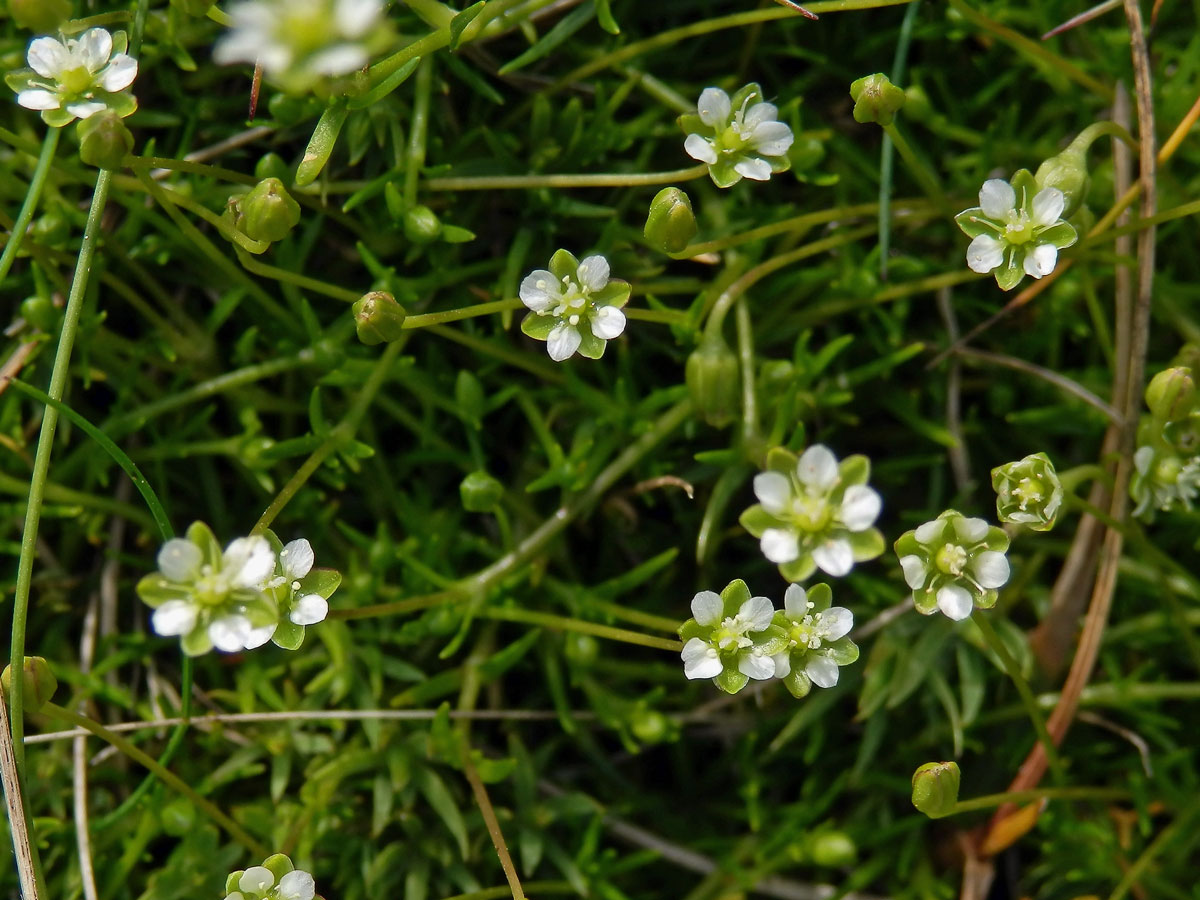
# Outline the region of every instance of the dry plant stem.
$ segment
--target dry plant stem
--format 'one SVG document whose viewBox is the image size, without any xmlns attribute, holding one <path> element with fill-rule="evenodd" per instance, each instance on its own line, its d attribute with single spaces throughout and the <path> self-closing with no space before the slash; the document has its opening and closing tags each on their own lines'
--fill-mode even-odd
<svg viewBox="0 0 1200 900">
<path fill-rule="evenodd" d="M 518 876 L 493 807 L 484 784 L 480 778 L 470 755 L 469 747 L 464 741 L 463 764 L 464 773 L 467 778 L 509 885 L 513 900 L 524 900 L 525 896 Z"/>
<path fill-rule="evenodd" d="M 947 429 L 955 440 L 955 445 L 949 448 L 948 453 L 956 488 L 959 494 L 965 495 L 971 486 L 969 451 L 963 436 L 961 420 L 961 362 L 952 359 L 947 376 L 946 417 Z M 938 309 L 946 329 L 947 337 L 952 345 L 957 341 L 959 331 L 951 300 L 952 290 L 949 286 L 939 289 L 936 295 Z"/>
<path fill-rule="evenodd" d="M 1110 405 L 1075 381 L 1048 369 L 1018 358 L 969 348 L 961 348 L 953 355 L 969 360 L 973 360 L 1007 368 L 1034 376 L 1058 388 L 1068 395 L 1073 396 L 1099 411 L 1107 418 L 1112 425 L 1119 427 L 1122 421 L 1119 413 Z"/>
<path fill-rule="evenodd" d="M 1109 514 L 1117 523 L 1126 520 L 1131 461 L 1143 383 L 1155 262 L 1155 228 L 1149 227 L 1139 235 L 1137 293 L 1131 320 L 1130 338 L 1124 396 L 1113 397 L 1124 418 L 1119 455 Z M 1081 693 L 1090 678 L 1101 643 L 1116 584 L 1119 563 L 1124 541 L 1121 531 L 1110 527 L 1106 532 L 1099 559 L 1099 566 L 1079 646 L 1058 702 L 1046 724 L 1056 745 L 1062 742 L 1079 703 Z M 1145 220 L 1156 213 L 1156 159 L 1154 153 L 1154 119 L 1149 57 L 1138 0 L 1123 0 L 1130 33 L 1137 102 L 1138 131 L 1141 148 L 1139 172 L 1142 199 L 1140 213 Z M 1028 790 L 1038 784 L 1048 763 L 1039 744 L 1030 752 L 1009 789 L 1013 791 Z"/>
<path fill-rule="evenodd" d="M 40 890 L 41 883 L 40 866 L 36 860 L 36 850 L 30 842 L 19 773 L 16 764 L 5 699 L 0 695 L 0 780 L 3 784 L 7 813 L 23 900 L 37 900 L 45 893 Z"/>
</svg>

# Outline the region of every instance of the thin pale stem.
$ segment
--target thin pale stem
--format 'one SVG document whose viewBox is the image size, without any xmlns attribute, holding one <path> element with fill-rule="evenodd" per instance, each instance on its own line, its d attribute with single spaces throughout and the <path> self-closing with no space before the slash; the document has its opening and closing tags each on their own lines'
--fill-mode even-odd
<svg viewBox="0 0 1200 900">
<path fill-rule="evenodd" d="M 678 653 L 683 648 L 680 641 L 661 638 L 625 629 L 529 609 L 498 607 L 480 609 L 475 613 L 478 617 L 543 626 L 556 630 L 570 631 L 610 640 Z"/>
<path fill-rule="evenodd" d="M 18 252 L 37 206 L 51 168 L 61 132 L 60 128 L 50 128 L 47 132 L 21 208 L 0 258 L 0 282 L 4 281 Z"/>
<path fill-rule="evenodd" d="M 507 310 L 521 309 L 524 304 L 518 299 L 506 299 L 478 304 L 458 309 L 408 316 L 401 327 L 406 330 L 411 329 L 423 328 L 490 314 Z"/>
<path fill-rule="evenodd" d="M 957 803 L 950 815 L 996 807 L 1006 804 L 1021 804 L 1044 800 L 1123 800 L 1132 796 L 1128 790 L 1109 788 L 1077 787 L 1060 787 L 1001 793 L 981 796 Z"/>
<path fill-rule="evenodd" d="M 698 179 L 708 174 L 708 165 L 701 164 L 689 168 L 671 171 L 650 173 L 559 174 L 504 176 L 471 176 L 430 178 L 423 183 L 426 190 L 439 191 L 522 189 L 549 187 L 556 188 L 586 188 L 651 186 L 676 183 Z"/>
</svg>

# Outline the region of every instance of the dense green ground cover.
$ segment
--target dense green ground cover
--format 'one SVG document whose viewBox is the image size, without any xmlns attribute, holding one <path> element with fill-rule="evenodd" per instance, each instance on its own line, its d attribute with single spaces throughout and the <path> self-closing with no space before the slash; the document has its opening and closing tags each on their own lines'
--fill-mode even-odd
<svg viewBox="0 0 1200 900">
<path fill-rule="evenodd" d="M 1188 116 L 1200 92 L 1199 2 L 1144 3 L 1149 85 L 1134 80 L 1140 43 L 1122 5 L 1043 43 L 1040 35 L 1084 9 L 1071 1 L 816 2 L 817 22 L 770 1 L 488 0 L 460 16 L 437 1 L 391 2 L 363 44 L 374 68 L 335 84 L 267 76 L 248 122 L 253 66 L 212 62 L 227 3 L 77 0 L 69 13 L 131 36 L 138 63 L 133 153 L 108 176 L 81 161 L 75 124 L 53 146 L 37 113 L 7 101 L 0 115 L 0 220 L 6 242 L 33 184 L 41 198 L 0 288 L 3 372 L 37 390 L 0 382 L 0 549 L 17 650 L 45 658 L 58 681 L 57 708 L 24 717 L 23 795 L 43 873 L 43 898 L 220 898 L 227 874 L 284 851 L 328 899 L 481 900 L 526 895 L 667 900 L 766 897 L 1198 897 L 1199 516 L 1185 505 L 1135 519 L 1127 499 L 1134 447 L 1158 439 L 1142 402 L 1142 376 L 1191 362 L 1184 345 L 1200 341 L 1200 260 L 1192 211 L 1200 153 Z M 772 446 L 868 456 L 884 550 L 843 576 L 814 575 L 853 616 L 860 657 L 800 700 L 769 679 L 730 695 L 684 673 L 677 633 L 694 595 L 740 580 L 782 609 L 787 581 L 740 522 Z M 200 519 L 222 544 L 269 527 L 285 543 L 302 537 L 343 580 L 301 645 L 182 657 L 175 638 L 158 637 L 137 590 L 165 539 Z M 1009 576 L 994 607 L 964 621 L 917 614 L 892 542 L 949 508 L 997 523 L 991 469 L 1041 450 L 1054 459 L 1066 492 L 1053 532 L 1007 525 Z M 1162 148 L 1156 175 L 1103 138 L 1089 151 L 1090 190 L 1053 272 L 1007 293 L 965 264 L 969 240 L 954 223 L 988 180 L 1035 170 L 1092 123 L 1113 120 Z M 545 343 L 522 334 L 521 282 L 559 250 L 607 258 L 613 279 L 630 283 L 626 327 L 599 359 L 551 360 Z M 785 171 L 721 188 L 687 152 L 679 123 L 709 86 L 734 92 L 756 82 L 794 134 Z M 963 801 L 1018 789 L 1020 809 L 988 800 L 935 822 L 912 807 L 910 777 L 923 762 L 959 763 Z M 107 725 L 176 718 L 190 681 L 192 727 L 146 726 L 119 733 L 183 781 L 165 784 L 109 738 L 43 740 L 80 715 Z M 271 175 L 296 199 L 296 225 L 273 242 L 226 206 Z M 688 192 L 699 234 L 673 255 L 642 235 L 651 199 L 668 184 Z M 398 340 L 368 345 L 356 333 L 352 302 L 369 290 L 389 292 L 408 314 Z M 885 130 L 850 99 L 851 82 L 882 71 L 908 94 Z M 22 69 L 32 31 L 0 19 L 4 71 Z M 62 395 L 51 459 L 39 390 Z M 1042 776 L 1038 732 L 1046 717 L 1059 750 Z M 26 496 L 44 481 L 40 528 L 28 529 Z M 2 855 L 0 891 L 18 896 L 17 863 Z M 1137 183 L 1125 229 L 1105 215 Z M 73 354 L 55 364 L 61 334 L 74 334 Z M 79 253 L 95 252 L 87 281 L 75 271 Z"/>
</svg>

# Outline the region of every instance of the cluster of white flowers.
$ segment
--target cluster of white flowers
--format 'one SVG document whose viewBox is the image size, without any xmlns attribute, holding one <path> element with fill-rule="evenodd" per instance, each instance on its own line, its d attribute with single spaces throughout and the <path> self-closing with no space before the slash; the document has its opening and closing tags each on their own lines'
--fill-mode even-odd
<svg viewBox="0 0 1200 900">
<path fill-rule="evenodd" d="M 858 657 L 858 648 L 847 636 L 853 626 L 853 615 L 847 608 L 831 606 L 832 592 L 826 584 L 816 584 L 808 590 L 794 583 L 786 590 L 783 610 L 776 611 L 768 597 L 751 596 L 745 583 L 737 579 L 720 594 L 708 590 L 696 594 L 691 603 L 692 618 L 682 625 L 679 633 L 685 642 L 681 655 L 687 679 L 711 679 L 721 689 L 735 694 L 751 680 L 780 679 L 794 696 L 803 697 L 814 685 L 829 688 L 838 683 L 838 666 L 852 664 Z"/>
<path fill-rule="evenodd" d="M 257 648 L 269 640 L 286 649 L 296 649 L 302 644 L 305 626 L 322 622 L 328 613 L 328 599 L 340 582 L 340 575 L 333 570 L 313 569 L 314 553 L 308 541 L 302 538 L 283 546 L 259 535 L 234 539 L 223 551 L 206 525 L 197 521 L 188 530 L 187 537 L 171 539 L 164 544 L 157 557 L 159 571 L 143 578 L 136 587 L 141 598 L 154 609 L 151 622 L 158 635 L 180 636 L 183 650 L 190 655 L 202 654 L 214 647 L 227 653 Z"/>
<path fill-rule="evenodd" d="M 315 880 L 310 873 L 294 868 L 290 858 L 283 854 L 276 854 L 259 865 L 231 873 L 226 880 L 225 900 L 312 900 L 316 897 Z"/>
<path fill-rule="evenodd" d="M 110 110 L 120 116 L 130 115 L 136 108 L 136 100 L 128 91 L 138 72 L 138 62 L 126 53 L 128 42 L 124 31 L 113 34 L 102 28 L 91 28 L 77 38 L 38 37 L 30 43 L 27 54 L 29 68 L 10 73 L 5 81 L 17 94 L 17 101 L 21 106 L 40 112 L 45 122 L 52 127 L 65 126 L 77 118 L 86 119 L 104 110 Z"/>
</svg>

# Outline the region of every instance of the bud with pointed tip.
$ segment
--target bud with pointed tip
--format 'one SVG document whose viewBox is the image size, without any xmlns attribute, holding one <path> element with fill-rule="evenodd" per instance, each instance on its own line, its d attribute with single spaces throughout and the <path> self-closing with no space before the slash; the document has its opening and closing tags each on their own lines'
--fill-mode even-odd
<svg viewBox="0 0 1200 900">
<path fill-rule="evenodd" d="M 883 127 L 892 124 L 896 112 L 904 106 L 906 99 L 905 92 L 891 82 L 882 72 L 856 79 L 851 85 L 850 94 L 854 101 L 853 118 L 860 123 L 875 122 Z"/>
<path fill-rule="evenodd" d="M 259 182 L 240 202 L 240 214 L 238 221 L 241 230 L 253 240 L 270 243 L 281 240 L 300 222 L 300 206 L 291 196 L 278 178 L 269 177 Z"/>
<path fill-rule="evenodd" d="M 23 680 L 23 706 L 26 714 L 38 712 L 45 704 L 51 700 L 57 688 L 57 681 L 45 659 L 41 657 L 25 657 L 22 674 Z M 10 691 L 12 680 L 11 666 L 6 666 L 0 676 L 0 681 L 6 694 Z"/>
<path fill-rule="evenodd" d="M 1145 392 L 1146 402 L 1155 418 L 1162 423 L 1178 421 L 1188 416 L 1196 405 L 1196 387 L 1191 368 L 1175 367 L 1160 372 L 1152 378 Z"/>
<path fill-rule="evenodd" d="M 644 228 L 644 235 L 650 244 L 666 253 L 677 253 L 685 250 L 698 229 L 690 199 L 687 193 L 675 187 L 668 187 L 661 190 L 652 201 Z"/>
<path fill-rule="evenodd" d="M 724 427 L 734 420 L 739 404 L 738 360 L 721 335 L 705 335 L 699 347 L 690 354 L 686 363 L 685 378 L 694 406 L 707 423 L 716 427 Z"/>
<path fill-rule="evenodd" d="M 106 170 L 118 170 L 133 148 L 134 142 L 133 136 L 118 114 L 110 110 L 105 110 L 79 122 L 77 129 L 80 141 L 80 158 L 85 164 Z"/>
<path fill-rule="evenodd" d="M 365 294 L 353 304 L 352 309 L 355 320 L 357 335 L 361 342 L 369 346 L 397 340 L 401 335 L 406 314 L 404 309 L 389 292 L 373 291 Z"/>
<path fill-rule="evenodd" d="M 952 814 L 957 804 L 961 775 L 958 765 L 954 761 L 926 763 L 917 769 L 912 778 L 912 802 L 915 808 L 932 818 L 939 818 Z"/>
</svg>

